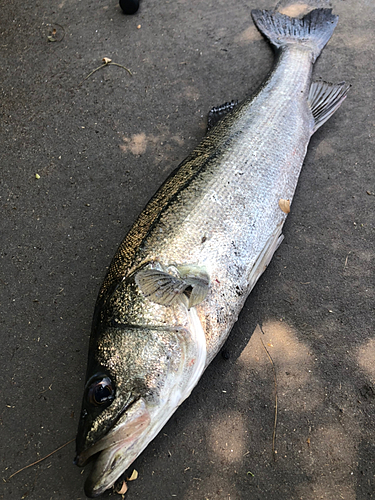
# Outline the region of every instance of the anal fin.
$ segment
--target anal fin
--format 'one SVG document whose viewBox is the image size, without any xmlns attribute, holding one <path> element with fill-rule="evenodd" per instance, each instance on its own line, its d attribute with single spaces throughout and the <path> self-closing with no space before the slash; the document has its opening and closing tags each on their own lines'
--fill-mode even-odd
<svg viewBox="0 0 375 500">
<path fill-rule="evenodd" d="M 263 249 L 259 255 L 250 272 L 248 280 L 249 286 L 248 290 L 250 294 L 250 292 L 253 288 L 258 280 L 265 270 L 270 262 L 274 254 L 284 238 L 282 231 L 283 224 L 279 224 L 276 228 L 274 232 L 269 238 L 266 243 Z"/>
<path fill-rule="evenodd" d="M 315 124 L 313 129 L 313 133 L 329 119 L 340 106 L 344 100 L 351 86 L 342 82 L 338 84 L 334 84 L 321 81 L 311 83 L 308 101 L 315 121 Z"/>
</svg>

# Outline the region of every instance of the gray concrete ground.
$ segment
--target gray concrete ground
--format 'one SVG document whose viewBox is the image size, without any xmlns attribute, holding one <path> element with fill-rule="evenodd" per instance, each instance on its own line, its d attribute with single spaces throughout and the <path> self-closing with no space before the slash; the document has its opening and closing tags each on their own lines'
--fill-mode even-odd
<svg viewBox="0 0 375 500">
<path fill-rule="evenodd" d="M 44 456 L 75 437 L 82 395 L 90 326 L 96 296 L 107 265 L 130 225 L 159 185 L 204 135 L 207 112 L 212 106 L 243 97 L 259 85 L 272 65 L 273 53 L 250 21 L 250 8 L 273 8 L 271 0 L 143 1 L 136 16 L 124 17 L 115 0 L 40 0 L 22 3 L 2 0 L 1 5 L 0 77 L 2 94 L 0 203 L 1 207 L 1 418 L 0 423 L 1 499 L 84 499 L 83 484 L 89 469 L 73 467 L 74 442 L 35 466 L 9 479 L 10 474 Z M 375 3 L 371 0 L 337 0 L 332 7 L 341 19 L 333 37 L 315 66 L 315 77 L 335 82 L 345 80 L 353 85 L 345 104 L 312 139 L 285 232 L 285 240 L 247 303 L 225 347 L 229 360 L 219 355 L 207 370 L 196 389 L 134 465 L 140 476 L 130 484 L 126 499 L 147 499 L 362 500 L 375 497 L 374 461 L 375 457 L 374 218 L 375 192 L 373 157 L 374 143 Z M 278 417 L 275 461 L 272 454 L 275 392 L 273 367 L 261 343 L 261 337 L 273 359 L 278 385 Z M 132 70 L 132 77 L 119 66 L 108 66 L 82 81 L 105 57 Z M 109 491 L 102 498 L 121 498 Z"/>
</svg>

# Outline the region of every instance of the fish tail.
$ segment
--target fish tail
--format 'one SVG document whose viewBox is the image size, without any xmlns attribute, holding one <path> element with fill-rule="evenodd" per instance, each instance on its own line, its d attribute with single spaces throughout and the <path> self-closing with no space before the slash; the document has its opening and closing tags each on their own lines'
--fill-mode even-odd
<svg viewBox="0 0 375 500">
<path fill-rule="evenodd" d="M 272 45 L 278 49 L 289 45 L 298 44 L 311 49 L 313 54 L 313 63 L 315 61 L 326 44 L 331 37 L 338 21 L 338 16 L 332 14 L 332 9 L 327 9 L 319 8 L 311 11 L 301 19 L 290 17 L 274 11 L 258 10 L 252 10 L 251 14 L 256 25 L 260 32 L 269 40 Z"/>
</svg>

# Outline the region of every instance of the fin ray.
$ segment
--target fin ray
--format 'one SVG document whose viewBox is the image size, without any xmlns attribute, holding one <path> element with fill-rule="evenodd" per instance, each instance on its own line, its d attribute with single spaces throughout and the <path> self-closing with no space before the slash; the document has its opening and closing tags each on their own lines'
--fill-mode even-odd
<svg viewBox="0 0 375 500">
<path fill-rule="evenodd" d="M 238 100 L 234 101 L 232 100 L 231 102 L 227 102 L 220 106 L 214 107 L 212 108 L 208 114 L 207 125 L 207 131 L 208 131 L 217 124 L 220 120 L 234 109 L 238 104 Z"/>
<path fill-rule="evenodd" d="M 301 19 L 288 16 L 275 11 L 255 10 L 251 12 L 255 25 L 264 36 L 269 39 L 270 43 L 277 48 L 284 47 L 291 44 L 302 44 L 306 47 L 311 48 L 314 62 L 332 35 L 338 21 L 338 16 L 332 15 L 332 9 L 327 9 L 319 8 L 311 11 Z"/>
<path fill-rule="evenodd" d="M 308 101 L 315 121 L 315 124 L 313 129 L 313 133 L 325 123 L 334 113 L 340 106 L 345 99 L 350 88 L 350 85 L 346 85 L 344 81 L 338 84 L 334 84 L 322 81 L 318 81 L 311 84 Z"/>
<path fill-rule="evenodd" d="M 156 303 L 167 306 L 172 305 L 180 294 L 186 289 L 187 285 L 184 281 L 166 272 L 155 269 L 145 269 L 138 272 L 135 277 L 136 284 L 137 284 L 144 295 L 151 300 Z"/>
<path fill-rule="evenodd" d="M 174 304 L 178 301 L 182 302 L 188 309 L 197 305 L 204 300 L 208 292 L 209 286 L 209 276 L 205 269 L 199 266 L 193 265 L 186 265 L 182 266 L 171 266 L 170 272 L 154 268 L 143 269 L 136 273 L 135 278 L 136 283 L 146 298 L 160 305 L 169 306 Z"/>
<path fill-rule="evenodd" d="M 266 269 L 270 262 L 274 254 L 280 245 L 284 238 L 282 232 L 283 222 L 277 226 L 274 232 L 267 241 L 263 249 L 259 255 L 250 272 L 248 281 L 249 285 L 248 291 L 251 292 L 260 277 Z"/>
</svg>

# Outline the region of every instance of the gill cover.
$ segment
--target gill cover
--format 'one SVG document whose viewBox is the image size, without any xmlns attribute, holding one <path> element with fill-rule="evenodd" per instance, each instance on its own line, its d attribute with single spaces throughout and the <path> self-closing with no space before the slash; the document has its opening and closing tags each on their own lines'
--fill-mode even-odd
<svg viewBox="0 0 375 500">
<path fill-rule="evenodd" d="M 137 327 L 129 325 L 122 325 L 107 328 L 100 336 L 95 346 L 95 361 L 92 366 L 95 373 L 89 375 L 85 389 L 81 416 L 77 438 L 77 450 L 76 465 L 84 465 L 89 458 L 99 453 L 90 476 L 86 483 L 85 490 L 87 495 L 92 497 L 97 496 L 113 485 L 116 480 L 131 464 L 160 430 L 197 383 L 205 367 L 206 355 L 205 336 L 194 307 L 186 312 L 189 319 L 189 329 L 178 327 Z"/>
</svg>

